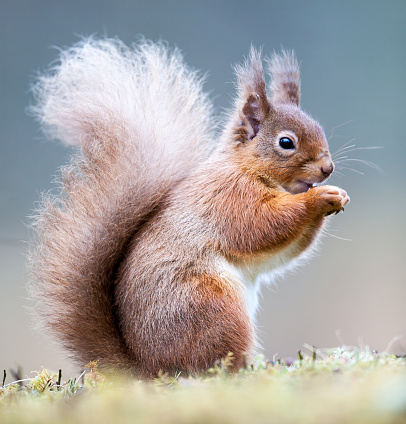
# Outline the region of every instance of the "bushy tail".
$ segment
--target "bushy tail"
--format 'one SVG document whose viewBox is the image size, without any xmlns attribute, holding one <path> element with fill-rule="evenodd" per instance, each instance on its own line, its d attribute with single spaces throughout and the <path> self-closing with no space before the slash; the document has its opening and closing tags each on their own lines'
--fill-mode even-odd
<svg viewBox="0 0 406 424">
<path fill-rule="evenodd" d="M 30 290 L 38 304 L 36 310 L 42 323 L 54 332 L 81 366 L 92 360 L 99 360 L 101 365 L 136 369 L 137 365 L 120 336 L 119 326 L 115 318 L 112 280 L 128 244 L 146 215 L 155 207 L 167 190 L 206 157 L 211 149 L 213 125 L 210 102 L 202 92 L 202 79 L 185 66 L 178 51 L 169 52 L 163 44 L 143 42 L 131 49 L 116 40 L 88 39 L 61 53 L 60 63 L 39 79 L 33 90 L 37 102 L 32 110 L 50 137 L 80 147 L 69 165 L 61 170 L 60 192 L 57 196 L 45 195 L 33 223 L 36 234 L 29 256 L 32 273 L 34 277 Z"/>
</svg>

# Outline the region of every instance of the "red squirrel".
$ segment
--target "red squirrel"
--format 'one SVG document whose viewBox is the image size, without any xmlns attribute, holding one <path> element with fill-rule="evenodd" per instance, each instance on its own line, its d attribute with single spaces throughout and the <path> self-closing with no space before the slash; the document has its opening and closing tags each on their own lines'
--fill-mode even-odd
<svg viewBox="0 0 406 424">
<path fill-rule="evenodd" d="M 317 184 L 324 182 L 335 169 L 324 132 L 319 124 L 300 109 L 300 80 L 298 63 L 290 51 L 266 59 L 271 82 L 267 90 L 260 52 L 252 48 L 244 64 L 236 66 L 237 98 L 220 132 L 211 103 L 202 89 L 202 77 L 186 66 L 179 50 L 169 50 L 163 43 L 142 42 L 130 48 L 117 40 L 89 38 L 62 52 L 59 63 L 38 79 L 33 89 L 36 102 L 32 109 L 48 135 L 76 148 L 70 163 L 61 169 L 59 194 L 45 196 L 35 215 L 35 237 L 29 255 L 33 279 L 30 290 L 37 303 L 36 310 L 42 324 L 54 333 L 80 366 L 96 359 L 102 369 L 122 371 L 143 378 L 180 371 L 191 373 L 204 371 L 229 353 L 233 352 L 233 369 L 238 370 L 256 351 L 255 312 L 261 282 L 294 265 L 313 250 L 328 215 L 340 212 L 349 201 L 348 193 L 337 187 Z"/>
</svg>

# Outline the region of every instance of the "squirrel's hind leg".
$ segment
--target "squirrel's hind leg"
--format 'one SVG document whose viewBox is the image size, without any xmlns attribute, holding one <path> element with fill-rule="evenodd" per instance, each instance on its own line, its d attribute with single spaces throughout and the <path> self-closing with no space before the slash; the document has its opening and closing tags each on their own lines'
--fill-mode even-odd
<svg viewBox="0 0 406 424">
<path fill-rule="evenodd" d="M 205 371 L 217 361 L 223 359 L 232 351 L 233 355 L 231 370 L 236 371 L 245 365 L 246 356 L 252 353 L 254 342 L 254 329 L 241 294 L 231 283 L 216 275 L 208 275 L 204 274 L 174 281 L 153 290 L 147 285 L 137 285 L 132 296 L 126 296 L 121 306 L 125 312 L 126 319 L 123 326 L 123 335 L 137 359 L 137 363 L 142 367 L 141 373 L 145 375 L 156 376 L 160 371 L 170 373 L 181 371 L 192 373 Z M 132 309 L 133 322 L 128 321 L 128 309 Z M 153 308 L 144 309 L 143 305 L 151 304 L 155 304 Z"/>
</svg>

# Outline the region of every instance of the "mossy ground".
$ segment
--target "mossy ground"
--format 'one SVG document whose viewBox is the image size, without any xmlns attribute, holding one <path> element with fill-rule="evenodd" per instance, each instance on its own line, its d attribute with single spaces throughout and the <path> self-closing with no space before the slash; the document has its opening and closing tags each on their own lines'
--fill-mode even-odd
<svg viewBox="0 0 406 424">
<path fill-rule="evenodd" d="M 97 371 L 97 366 L 91 363 L 83 377 L 62 382 L 59 375 L 44 370 L 35 377 L 23 382 L 22 387 L 17 383 L 0 386 L 0 423 L 135 423 L 298 423 L 406 423 L 406 359 L 385 353 L 373 353 L 366 349 L 341 347 L 328 352 L 305 356 L 293 362 L 287 361 L 266 362 L 262 356 L 257 357 L 253 364 L 233 375 L 227 371 L 231 358 L 227 358 L 204 375 L 192 377 L 178 375 L 174 378 L 165 376 L 151 382 L 121 380 L 109 381 Z"/>
</svg>

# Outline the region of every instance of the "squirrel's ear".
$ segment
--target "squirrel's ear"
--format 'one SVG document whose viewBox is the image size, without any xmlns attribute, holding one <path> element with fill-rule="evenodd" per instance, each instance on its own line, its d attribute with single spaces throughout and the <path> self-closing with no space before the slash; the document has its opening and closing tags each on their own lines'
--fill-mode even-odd
<svg viewBox="0 0 406 424">
<path fill-rule="evenodd" d="M 261 122 L 265 119 L 270 107 L 267 96 L 261 57 L 261 52 L 251 47 L 249 55 L 244 64 L 235 67 L 235 71 L 237 76 L 239 95 L 239 108 L 242 118 L 249 124 L 250 128 L 247 135 L 250 140 L 258 133 Z"/>
<path fill-rule="evenodd" d="M 250 139 L 254 138 L 257 134 L 261 123 L 264 119 L 267 111 L 264 107 L 264 103 L 259 94 L 257 93 L 251 93 L 246 100 L 242 110 L 244 116 L 251 128 L 250 134 L 247 134 L 248 138 Z M 270 106 L 266 103 L 268 110 Z"/>
<path fill-rule="evenodd" d="M 271 99 L 272 103 L 277 103 L 294 104 L 299 106 L 300 102 L 300 77 L 299 66 L 294 54 L 293 51 L 282 51 L 281 55 L 275 54 L 270 59 L 266 59 L 268 67 L 268 71 L 272 79 L 270 88 L 271 94 Z"/>
</svg>

